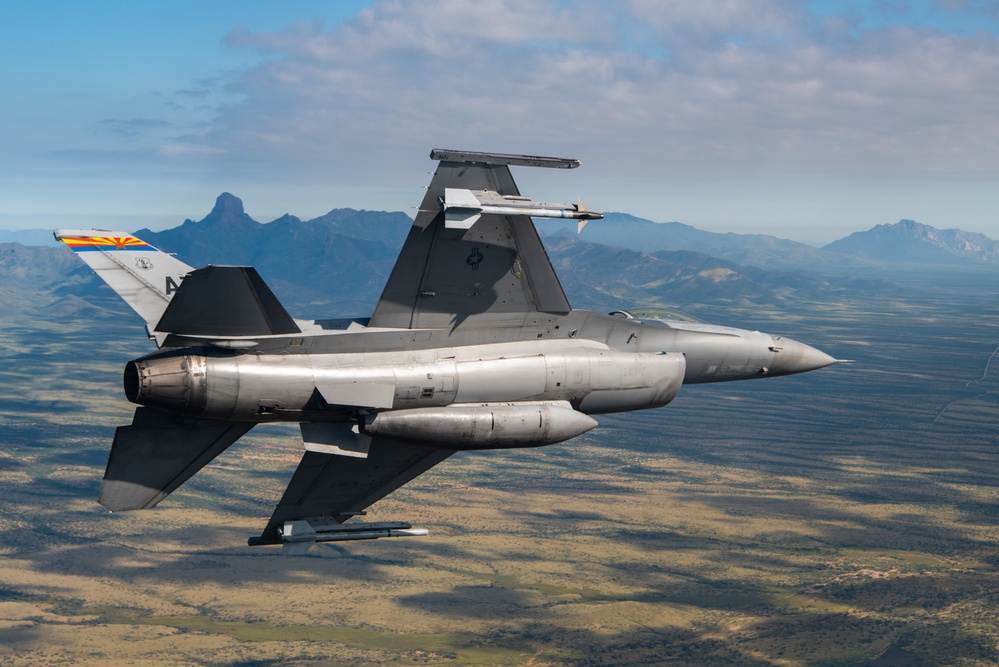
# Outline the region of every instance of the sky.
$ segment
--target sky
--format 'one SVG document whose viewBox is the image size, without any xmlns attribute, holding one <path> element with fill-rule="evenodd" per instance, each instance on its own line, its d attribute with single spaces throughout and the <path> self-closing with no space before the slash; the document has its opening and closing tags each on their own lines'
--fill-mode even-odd
<svg viewBox="0 0 999 667">
<path fill-rule="evenodd" d="M 29 2 L 6 0 L 0 7 L 0 229 L 60 228 L 161 229 L 205 216 L 223 190 L 241 197 L 250 216 L 265 223 L 287 212 L 307 220 L 339 207 L 414 212 L 435 165 L 428 155 L 433 147 L 580 158 L 583 166 L 573 171 L 514 168 L 520 190 L 538 200 L 582 201 L 593 210 L 625 212 L 660 222 L 680 221 L 708 231 L 769 234 L 802 241 L 825 242 L 905 218 L 940 228 L 959 228 L 999 237 L 999 0 L 443 0 L 138 2 L 119 0 Z"/>
</svg>

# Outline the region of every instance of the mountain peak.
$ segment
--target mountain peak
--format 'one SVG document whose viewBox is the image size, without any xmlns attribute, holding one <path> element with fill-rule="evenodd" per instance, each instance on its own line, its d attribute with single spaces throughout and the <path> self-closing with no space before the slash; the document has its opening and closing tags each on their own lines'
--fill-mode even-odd
<svg viewBox="0 0 999 667">
<path fill-rule="evenodd" d="M 210 215 L 215 216 L 243 216 L 245 213 L 243 203 L 241 199 L 227 192 L 222 192 L 217 198 Z"/>
<path fill-rule="evenodd" d="M 908 219 L 903 219 L 894 225 L 884 225 L 889 230 L 894 227 L 903 232 L 912 235 L 916 235 L 929 237 L 933 237 L 934 233 L 940 231 L 933 227 Z"/>
<path fill-rule="evenodd" d="M 822 249 L 860 256 L 879 261 L 955 263 L 967 261 L 993 263 L 999 258 L 999 243 L 981 234 L 955 229 L 942 230 L 912 220 L 904 219 L 895 224 L 882 224 L 864 232 L 858 232 L 827 245 Z"/>
<path fill-rule="evenodd" d="M 215 206 L 208 215 L 196 224 L 202 230 L 217 227 L 231 231 L 238 229 L 245 230 L 257 227 L 261 224 L 246 214 L 242 200 L 228 192 L 224 192 L 216 198 Z"/>
</svg>

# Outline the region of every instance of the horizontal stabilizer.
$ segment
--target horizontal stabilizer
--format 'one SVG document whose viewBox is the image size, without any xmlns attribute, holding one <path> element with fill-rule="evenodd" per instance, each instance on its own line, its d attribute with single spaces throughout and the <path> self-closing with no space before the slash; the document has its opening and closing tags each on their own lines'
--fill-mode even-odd
<svg viewBox="0 0 999 667">
<path fill-rule="evenodd" d="M 300 329 L 264 282 L 254 268 L 239 266 L 209 266 L 191 272 L 180 285 L 155 329 L 159 332 L 197 336 L 256 336 L 300 333 Z"/>
<path fill-rule="evenodd" d="M 252 423 L 223 422 L 210 420 L 179 419 L 153 408 L 139 407 L 135 413 L 132 425 L 119 427 L 116 431 L 99 499 L 100 503 L 112 511 L 144 509 L 153 507 L 253 427 Z"/>
</svg>

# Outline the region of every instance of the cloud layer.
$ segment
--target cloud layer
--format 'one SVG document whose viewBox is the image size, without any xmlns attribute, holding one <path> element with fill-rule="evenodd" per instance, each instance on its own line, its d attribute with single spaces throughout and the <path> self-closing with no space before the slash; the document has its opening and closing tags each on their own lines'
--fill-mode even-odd
<svg viewBox="0 0 999 667">
<path fill-rule="evenodd" d="M 235 29 L 225 40 L 231 48 L 257 50 L 262 61 L 229 84 L 242 101 L 222 108 L 209 130 L 182 142 L 223 151 L 237 160 L 284 159 L 316 164 L 360 154 L 389 157 L 439 144 L 496 149 L 559 152 L 582 146 L 592 159 L 615 160 L 674 171 L 763 170 L 781 172 L 857 170 L 930 173 L 994 170 L 999 128 L 998 43 L 993 35 L 983 32 L 969 36 L 903 26 L 858 32 L 846 19 L 815 19 L 794 2 L 717 0 L 694 3 L 633 0 L 628 3 L 445 0 L 437 3 L 379 2 L 346 24 L 328 27 L 321 21 L 302 22 L 274 34 Z"/>
<path fill-rule="evenodd" d="M 430 147 L 562 155 L 581 158 L 586 168 L 556 183 L 604 208 L 723 229 L 728 222 L 756 227 L 768 221 L 849 224 L 842 233 L 908 216 L 930 224 L 966 227 L 999 236 L 999 210 L 992 192 L 999 170 L 995 156 L 999 147 L 999 44 L 995 4 L 971 0 L 921 0 L 871 3 L 852 0 L 629 0 L 613 3 L 592 0 L 376 0 L 347 21 L 306 20 L 275 30 L 232 28 L 224 38 L 227 69 L 206 62 L 202 74 L 169 91 L 162 77 L 148 79 L 152 90 L 102 97 L 101 81 L 81 81 L 70 115 L 49 126 L 33 110 L 24 112 L 37 136 L 31 147 L 13 143 L 4 164 L 20 212 L 39 208 L 22 181 L 33 173 L 65 173 L 70 186 L 123 210 L 143 209 L 165 187 L 186 206 L 225 189 L 242 194 L 259 214 L 318 214 L 332 205 L 406 209 L 420 198 L 412 189 L 425 183 Z M 30 150 L 47 145 L 47 161 L 31 162 Z M 533 172 L 531 180 L 547 187 L 549 175 Z"/>
</svg>

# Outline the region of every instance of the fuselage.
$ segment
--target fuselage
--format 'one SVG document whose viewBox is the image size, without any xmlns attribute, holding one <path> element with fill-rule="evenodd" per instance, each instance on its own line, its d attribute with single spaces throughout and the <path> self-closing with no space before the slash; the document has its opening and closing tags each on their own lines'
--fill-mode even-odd
<svg viewBox="0 0 999 667">
<path fill-rule="evenodd" d="M 457 326 L 448 330 L 379 329 L 367 327 L 362 319 L 302 322 L 302 335 L 240 339 L 173 340 L 179 348 L 136 359 L 126 367 L 124 384 L 128 400 L 188 416 L 239 421 L 348 421 L 380 412 L 465 405 L 543 402 L 563 402 L 585 415 L 665 406 L 676 396 L 681 384 L 728 381 L 798 373 L 833 363 L 833 358 L 798 342 L 764 333 L 691 322 L 650 321 L 575 310 L 565 315 L 493 316 L 487 326 Z"/>
</svg>

